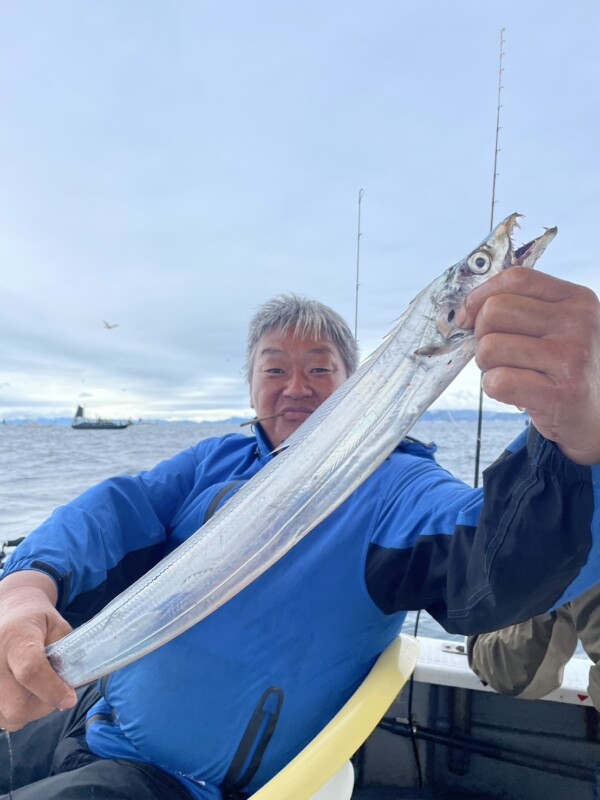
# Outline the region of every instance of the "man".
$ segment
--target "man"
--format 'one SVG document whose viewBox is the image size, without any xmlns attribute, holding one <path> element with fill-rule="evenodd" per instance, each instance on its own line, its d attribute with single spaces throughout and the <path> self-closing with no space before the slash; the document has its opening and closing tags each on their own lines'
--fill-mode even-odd
<svg viewBox="0 0 600 800">
<path fill-rule="evenodd" d="M 205 441 L 137 477 L 125 476 L 104 482 L 57 512 L 26 540 L 10 560 L 0 587 L 0 726 L 14 732 L 15 800 L 125 797 L 140 800 L 168 797 L 208 800 L 254 791 L 294 756 L 348 699 L 386 645 L 399 633 L 407 609 L 425 608 L 450 630 L 470 634 L 515 623 L 583 593 L 600 575 L 600 532 L 594 497 L 600 459 L 600 305 L 592 291 L 539 273 L 516 269 L 505 271 L 471 293 L 455 320 L 464 328 L 475 328 L 485 388 L 490 396 L 528 409 L 533 425 L 486 474 L 485 491 L 471 489 L 437 465 L 429 448 L 406 441 L 335 511 L 265 573 L 221 608 L 174 640 L 81 693 L 77 707 L 75 693 L 58 679 L 43 656 L 43 647 L 81 621 L 198 528 L 211 512 L 273 457 L 272 449 L 286 439 L 356 367 L 356 350 L 348 326 L 328 307 L 292 296 L 274 299 L 259 310 L 249 328 L 248 367 L 251 400 L 257 416 L 254 436 L 233 435 Z M 58 740 L 53 764 L 47 755 Z"/>
<path fill-rule="evenodd" d="M 470 666 L 484 684 L 489 685 L 496 691 L 526 699 L 540 699 L 561 686 L 565 666 L 575 652 L 579 639 L 593 664 L 590 668 L 588 693 L 596 709 L 600 710 L 600 585 L 596 585 L 581 596 L 549 613 L 537 616 L 525 622 L 496 631 L 468 637 L 468 654 Z"/>
</svg>

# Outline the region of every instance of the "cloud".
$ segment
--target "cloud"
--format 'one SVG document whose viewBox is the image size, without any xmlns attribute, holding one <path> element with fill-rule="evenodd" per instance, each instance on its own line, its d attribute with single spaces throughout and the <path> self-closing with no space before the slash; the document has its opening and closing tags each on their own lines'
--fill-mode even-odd
<svg viewBox="0 0 600 800">
<path fill-rule="evenodd" d="M 353 322 L 355 312 L 358 190 L 363 188 L 358 335 L 364 355 L 377 345 L 418 290 L 478 242 L 489 228 L 500 28 L 517 17 L 520 24 L 507 28 L 495 220 L 517 210 L 525 213 L 524 239 L 556 223 L 560 234 L 542 261 L 544 270 L 600 290 L 595 240 L 598 212 L 598 110 L 593 103 L 600 66 L 596 37 L 600 8 L 582 0 L 548 15 L 542 2 L 439 3 L 435 9 L 383 1 L 376 14 L 359 2 L 289 4 L 156 6 L 144 16 L 115 0 L 83 6 L 60 0 L 52 3 L 0 6 L 0 70 L 8 79 L 0 83 L 2 176 L 0 187 L 0 290 L 3 300 L 0 334 L 0 415 L 69 415 L 83 391 L 89 408 L 101 415 L 202 419 L 249 408 L 242 371 L 246 325 L 258 304 L 285 290 L 320 298 Z M 456 403 L 477 405 L 479 381 L 471 379 L 445 395 Z M 101 320 L 119 323 L 108 332 Z"/>
</svg>

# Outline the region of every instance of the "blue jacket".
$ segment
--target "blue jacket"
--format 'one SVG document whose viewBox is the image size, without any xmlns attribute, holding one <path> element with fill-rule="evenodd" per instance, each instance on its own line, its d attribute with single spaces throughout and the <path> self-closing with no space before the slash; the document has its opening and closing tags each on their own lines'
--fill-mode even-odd
<svg viewBox="0 0 600 800">
<path fill-rule="evenodd" d="M 460 482 L 435 462 L 432 448 L 406 440 L 352 496 L 261 577 L 218 610 L 173 641 L 101 681 L 103 698 L 91 712 L 87 744 L 99 756 L 129 758 L 150 762 L 179 777 L 197 800 L 219 799 L 223 780 L 255 790 L 294 756 L 337 711 L 357 687 L 381 651 L 401 629 L 406 610 L 425 608 L 449 630 L 470 635 L 521 621 L 581 594 L 600 577 L 599 516 L 600 467 L 578 467 L 531 427 L 485 472 L 483 493 Z M 122 476 L 103 482 L 60 509 L 26 539 L 9 560 L 5 574 L 20 569 L 40 569 L 55 578 L 59 589 L 58 608 L 73 625 L 79 624 L 200 527 L 217 495 L 223 501 L 271 458 L 260 428 L 256 437 L 233 435 L 206 440 L 138 476 Z"/>
</svg>

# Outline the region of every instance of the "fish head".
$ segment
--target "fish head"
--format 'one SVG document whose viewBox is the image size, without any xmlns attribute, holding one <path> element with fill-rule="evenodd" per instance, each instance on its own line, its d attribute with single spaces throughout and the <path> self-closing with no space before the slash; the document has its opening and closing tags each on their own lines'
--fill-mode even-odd
<svg viewBox="0 0 600 800">
<path fill-rule="evenodd" d="M 456 312 L 471 291 L 505 269 L 517 266 L 532 268 L 556 234 L 557 228 L 547 228 L 542 235 L 516 248 L 513 243 L 513 233 L 522 214 L 513 213 L 496 226 L 482 242 L 462 260 L 447 270 L 441 278 L 441 287 L 433 300 L 435 325 L 442 339 L 428 347 L 422 348 L 416 353 L 422 355 L 432 355 L 451 351 L 456 343 L 470 333 L 456 325 L 454 320 Z"/>
</svg>

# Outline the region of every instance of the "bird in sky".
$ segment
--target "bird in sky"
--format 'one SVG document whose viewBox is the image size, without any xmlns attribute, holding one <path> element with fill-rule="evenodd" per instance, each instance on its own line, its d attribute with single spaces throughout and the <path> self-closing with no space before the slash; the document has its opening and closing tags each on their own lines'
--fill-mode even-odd
<svg viewBox="0 0 600 800">
<path fill-rule="evenodd" d="M 118 323 L 113 324 L 109 324 L 107 321 L 103 320 L 104 327 L 108 330 L 118 327 Z"/>
</svg>

